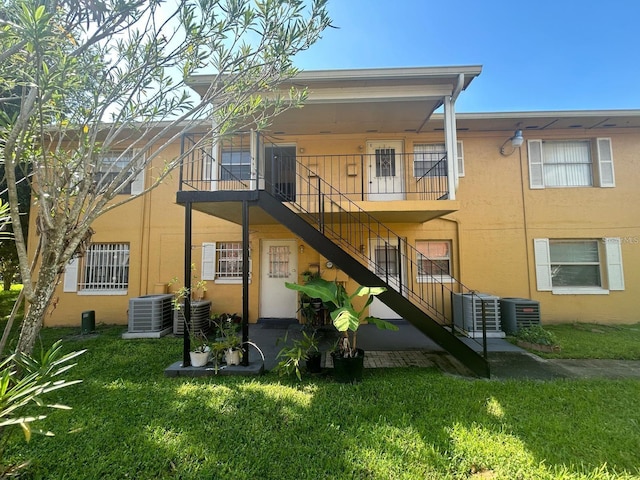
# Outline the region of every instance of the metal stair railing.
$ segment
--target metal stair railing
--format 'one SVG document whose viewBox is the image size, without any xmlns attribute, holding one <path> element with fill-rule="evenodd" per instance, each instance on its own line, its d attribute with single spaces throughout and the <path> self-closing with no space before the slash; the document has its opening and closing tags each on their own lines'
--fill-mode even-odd
<svg viewBox="0 0 640 480">
<path fill-rule="evenodd" d="M 240 178 L 224 165 L 218 163 L 211 152 L 212 145 L 209 137 L 200 133 L 187 133 L 181 137 L 181 154 L 183 158 L 180 169 L 180 190 L 189 189 L 197 191 L 229 191 L 248 190 L 252 187 L 250 180 Z"/>
<path fill-rule="evenodd" d="M 390 287 L 402 295 L 443 326 L 469 335 L 475 342 L 480 335 L 486 358 L 486 325 L 484 315 L 480 320 L 481 326 L 474 319 L 464 318 L 469 313 L 462 307 L 454 320 L 454 295 L 469 296 L 482 304 L 484 299 L 452 276 L 435 262 L 421 254 L 415 246 L 389 228 L 303 164 L 296 162 L 295 183 L 295 194 L 292 194 L 291 171 L 286 172 L 288 182 L 281 182 L 276 164 L 272 166 L 272 177 L 266 179 L 266 189 L 286 204 L 315 228 L 372 271 Z M 287 183 L 286 191 L 280 189 Z M 367 244 L 374 248 L 366 248 Z"/>
</svg>

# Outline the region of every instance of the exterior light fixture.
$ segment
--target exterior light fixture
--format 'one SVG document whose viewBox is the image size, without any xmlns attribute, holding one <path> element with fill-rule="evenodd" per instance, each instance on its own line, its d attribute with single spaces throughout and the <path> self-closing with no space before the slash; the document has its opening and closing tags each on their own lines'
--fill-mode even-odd
<svg viewBox="0 0 640 480">
<path fill-rule="evenodd" d="M 299 253 L 302 254 L 304 253 L 305 249 L 304 243 L 303 245 L 302 243 L 299 247 Z"/>
<path fill-rule="evenodd" d="M 500 150 L 500 154 L 504 156 L 508 156 L 514 153 L 516 149 L 520 148 L 524 141 L 523 135 L 521 129 L 516 129 L 513 136 L 509 138 L 501 145 Z M 508 142 L 511 142 L 511 150 L 506 152 L 505 148 Z"/>
</svg>

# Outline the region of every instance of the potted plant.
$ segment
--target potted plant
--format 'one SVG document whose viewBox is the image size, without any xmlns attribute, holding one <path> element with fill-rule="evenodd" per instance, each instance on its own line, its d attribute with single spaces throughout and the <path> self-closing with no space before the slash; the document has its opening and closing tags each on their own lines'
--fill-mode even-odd
<svg viewBox="0 0 640 480">
<path fill-rule="evenodd" d="M 316 297 L 314 298 L 303 292 L 301 292 L 300 299 L 300 306 L 299 310 L 304 318 L 306 324 L 316 327 L 321 326 L 323 322 L 322 321 L 324 317 L 322 310 L 324 307 L 322 299 Z M 301 275 L 305 283 L 303 284 L 307 284 L 320 277 L 319 272 L 305 271 Z"/>
<path fill-rule="evenodd" d="M 201 367 L 206 365 L 209 361 L 211 350 L 207 343 L 207 337 L 201 331 L 194 333 L 190 333 L 191 344 L 192 348 L 190 352 L 191 367 Z"/>
<path fill-rule="evenodd" d="M 226 365 L 239 365 L 242 357 L 241 339 L 235 334 L 227 337 L 225 341 L 223 342 L 224 346 L 224 357 Z"/>
<path fill-rule="evenodd" d="M 362 380 L 365 350 L 357 348 L 357 333 L 360 323 L 364 321 L 375 324 L 379 329 L 396 330 L 399 328 L 387 321 L 371 316 L 362 318 L 366 309 L 373 302 L 373 297 L 385 291 L 385 287 L 372 287 L 360 286 L 353 294 L 349 295 L 342 284 L 325 280 L 321 278 L 314 278 L 302 285 L 285 282 L 286 287 L 306 294 L 313 298 L 320 298 L 329 309 L 333 325 L 341 335 L 337 343 L 336 349 L 331 353 L 334 363 L 334 377 L 340 381 L 349 383 Z M 357 297 L 366 297 L 365 304 L 360 310 L 356 310 L 352 302 Z"/>
<path fill-rule="evenodd" d="M 174 325 L 173 333 L 177 335 L 183 334 L 183 326 L 184 317 L 183 312 L 186 298 L 190 298 L 190 328 L 194 330 L 205 330 L 211 310 L 211 301 L 203 300 L 204 294 L 207 290 L 206 285 L 206 281 L 202 280 L 196 281 L 197 277 L 194 273 L 191 290 L 183 286 L 173 291 Z M 168 284 L 169 289 L 178 283 L 178 277 L 173 277 Z M 193 263 L 190 268 L 195 271 L 195 266 Z"/>
<path fill-rule="evenodd" d="M 281 375 L 286 375 L 295 374 L 300 381 L 301 379 L 301 367 L 302 361 L 306 361 L 306 370 L 311 373 L 321 373 L 321 353 L 318 347 L 318 340 L 314 331 L 310 336 L 306 331 L 302 331 L 302 339 L 294 339 L 291 346 L 286 346 L 281 349 L 276 357 L 281 361 L 276 365 L 276 370 Z M 282 342 L 287 343 L 288 331 L 284 338 L 278 339 L 278 343 Z"/>
<path fill-rule="evenodd" d="M 224 361 L 229 365 L 239 365 L 242 357 L 241 339 L 238 335 L 239 320 L 242 318 L 236 314 L 231 314 L 223 313 L 221 314 L 214 314 L 212 318 L 216 331 L 216 343 L 218 343 L 218 350 L 223 351 Z"/>
</svg>

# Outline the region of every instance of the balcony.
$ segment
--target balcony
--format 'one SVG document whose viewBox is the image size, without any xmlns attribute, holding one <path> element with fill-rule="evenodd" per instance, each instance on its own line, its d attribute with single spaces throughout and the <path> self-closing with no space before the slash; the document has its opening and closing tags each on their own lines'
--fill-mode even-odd
<svg viewBox="0 0 640 480">
<path fill-rule="evenodd" d="M 180 198 L 191 192 L 199 194 L 188 196 L 198 204 L 197 209 L 234 222 L 239 221 L 239 205 L 232 205 L 244 196 L 237 193 L 263 189 L 274 190 L 283 202 L 294 201 L 304 206 L 307 212 L 332 212 L 332 195 L 341 194 L 382 222 L 397 223 L 421 223 L 459 210 L 459 201 L 449 200 L 450 185 L 448 160 L 444 152 L 401 153 L 390 149 L 381 149 L 373 153 L 310 155 L 299 154 L 294 146 L 264 145 L 257 149 L 262 155 L 251 155 L 251 148 L 236 143 L 234 149 L 222 147 L 218 160 L 209 153 L 214 149 L 195 135 L 184 138 L 182 147 L 184 158 L 180 173 Z M 330 185 L 333 193 L 325 191 L 321 199 L 317 195 L 321 180 Z M 272 223 L 266 216 L 254 219 L 260 222 Z M 216 202 L 215 207 L 203 205 L 208 202 Z"/>
</svg>

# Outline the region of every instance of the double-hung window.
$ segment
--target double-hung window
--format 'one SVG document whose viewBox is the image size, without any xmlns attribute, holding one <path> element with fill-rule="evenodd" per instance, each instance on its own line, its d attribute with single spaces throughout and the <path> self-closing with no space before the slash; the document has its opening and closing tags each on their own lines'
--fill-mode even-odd
<svg viewBox="0 0 640 480">
<path fill-rule="evenodd" d="M 106 151 L 101 153 L 98 160 L 98 170 L 95 176 L 96 189 L 99 191 L 105 189 L 124 169 L 131 170 L 132 164 L 134 157 L 137 153 L 135 150 L 129 150 L 125 152 L 121 151 Z M 144 171 L 141 172 L 125 184 L 123 189 L 118 193 L 123 194 L 133 195 L 141 193 L 144 189 Z"/>
<path fill-rule="evenodd" d="M 250 150 L 246 148 L 232 150 L 230 149 L 223 149 L 221 153 L 221 164 L 220 179 L 224 181 L 233 180 L 249 180 L 251 177 L 251 157 Z"/>
<path fill-rule="evenodd" d="M 107 295 L 112 294 L 126 294 L 128 289 L 129 273 L 129 243 L 92 243 L 82 257 L 72 259 L 66 267 L 64 279 L 64 292 L 79 292 L 85 294 Z"/>
<path fill-rule="evenodd" d="M 444 143 L 438 143 L 434 144 L 414 144 L 414 162 L 413 169 L 415 178 L 434 177 L 447 176 L 448 172 L 448 168 L 446 160 L 446 148 Z M 458 176 L 464 176 L 464 171 L 463 148 L 462 142 L 457 142 L 457 156 Z"/>
<path fill-rule="evenodd" d="M 624 290 L 624 277 L 622 267 L 621 242 L 619 238 L 607 238 L 603 239 L 534 239 L 537 283 L 538 290 L 573 294 L 588 293 L 606 293 L 610 290 Z"/>
<path fill-rule="evenodd" d="M 213 280 L 217 283 L 242 283 L 243 261 L 243 246 L 242 242 L 212 242 L 203 244 L 202 263 L 202 280 Z M 248 269 L 251 271 L 251 262 Z"/>
<path fill-rule="evenodd" d="M 588 187 L 592 186 L 607 187 L 615 187 L 611 141 L 607 138 L 600 138 L 595 140 L 595 145 L 590 139 L 557 141 L 529 140 L 528 147 L 530 185 L 531 189 L 562 187 Z"/>
<path fill-rule="evenodd" d="M 418 271 L 418 282 L 441 281 L 450 282 L 452 278 L 451 253 L 451 242 L 447 240 L 418 240 L 416 243 Z"/>
</svg>

